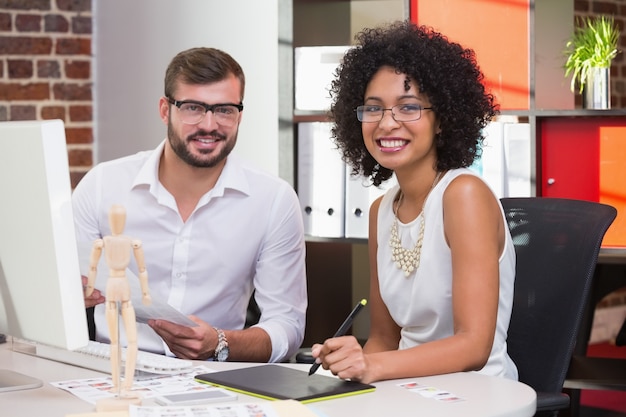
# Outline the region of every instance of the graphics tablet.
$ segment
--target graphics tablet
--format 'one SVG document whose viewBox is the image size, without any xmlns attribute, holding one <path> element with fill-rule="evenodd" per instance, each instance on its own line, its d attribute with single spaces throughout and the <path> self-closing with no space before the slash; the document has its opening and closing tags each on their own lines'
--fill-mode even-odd
<svg viewBox="0 0 626 417">
<path fill-rule="evenodd" d="M 197 381 L 211 384 L 242 393 L 267 399 L 276 400 L 294 399 L 306 403 L 375 391 L 375 386 L 352 381 L 348 381 L 333 377 L 314 374 L 309 376 L 307 372 L 275 364 L 269 364 L 238 369 L 201 374 L 194 377 Z"/>
</svg>

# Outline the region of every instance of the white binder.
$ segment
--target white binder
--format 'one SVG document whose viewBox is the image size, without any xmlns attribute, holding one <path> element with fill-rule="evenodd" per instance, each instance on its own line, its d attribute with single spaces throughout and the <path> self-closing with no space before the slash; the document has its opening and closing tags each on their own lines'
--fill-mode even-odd
<svg viewBox="0 0 626 417">
<path fill-rule="evenodd" d="M 300 110 L 321 111 L 330 109 L 331 99 L 329 91 L 332 80 L 335 78 L 335 71 L 342 60 L 343 56 L 350 46 L 313 46 L 309 47 L 298 47 L 294 49 L 295 72 L 295 109 Z"/>
<path fill-rule="evenodd" d="M 345 163 L 342 161 L 340 152 L 330 138 L 331 123 L 322 122 L 298 123 L 298 181 L 297 188 L 304 220 L 304 230 L 307 235 L 326 237 L 344 237 L 344 232 Z"/>
<path fill-rule="evenodd" d="M 485 137 L 482 149 L 482 154 L 479 161 L 473 165 L 478 168 L 477 170 L 485 181 L 487 182 L 499 198 L 506 197 L 506 189 L 505 180 L 506 176 L 504 158 L 504 125 L 509 123 L 497 122 L 494 121 L 489 123 L 484 130 Z"/>
<path fill-rule="evenodd" d="M 369 212 L 370 206 L 376 198 L 382 195 L 396 184 L 395 176 L 386 181 L 378 187 L 373 186 L 370 179 L 360 176 L 351 176 L 351 168 L 346 166 L 346 192 L 345 223 L 345 236 L 351 238 L 368 238 L 369 226 Z"/>
<path fill-rule="evenodd" d="M 531 196 L 532 189 L 531 182 L 531 150 L 530 127 L 529 123 L 506 123 L 504 126 L 504 151 L 506 171 L 506 195 L 509 197 L 527 197 Z"/>
<path fill-rule="evenodd" d="M 482 156 L 471 166 L 490 186 L 499 198 L 506 197 L 526 197 L 531 196 L 531 162 L 530 127 L 529 123 L 518 123 L 516 119 L 512 120 L 506 120 L 490 122 L 484 130 L 485 138 L 482 149 Z"/>
</svg>

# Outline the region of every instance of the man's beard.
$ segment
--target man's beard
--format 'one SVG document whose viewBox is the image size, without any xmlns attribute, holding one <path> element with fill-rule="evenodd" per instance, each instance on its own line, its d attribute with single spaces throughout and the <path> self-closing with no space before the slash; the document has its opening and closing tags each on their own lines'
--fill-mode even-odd
<svg viewBox="0 0 626 417">
<path fill-rule="evenodd" d="M 203 168 L 209 168 L 214 167 L 221 163 L 231 152 L 235 145 L 237 137 L 237 132 L 229 141 L 225 135 L 214 130 L 210 132 L 201 130 L 187 137 L 186 140 L 177 135 L 170 122 L 168 125 L 168 140 L 174 152 L 179 158 L 192 167 Z M 204 153 L 205 157 L 199 157 L 191 153 L 187 147 L 188 142 L 197 137 L 210 137 L 222 140 L 225 144 L 218 153 L 214 155 L 210 155 L 212 151 L 208 151 Z"/>
</svg>

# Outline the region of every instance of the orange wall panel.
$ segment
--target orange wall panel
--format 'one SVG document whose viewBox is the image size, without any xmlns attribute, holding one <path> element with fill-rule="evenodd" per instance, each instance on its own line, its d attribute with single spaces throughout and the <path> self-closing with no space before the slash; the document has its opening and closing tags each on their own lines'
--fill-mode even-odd
<svg viewBox="0 0 626 417">
<path fill-rule="evenodd" d="M 529 45 L 529 0 L 410 0 L 410 17 L 415 23 L 431 26 L 445 35 L 451 40 L 475 51 L 480 66 L 485 75 L 485 85 L 495 95 L 503 110 L 529 109 L 530 86 Z"/>
<path fill-rule="evenodd" d="M 614 127 L 603 127 L 599 128 L 600 142 L 600 202 L 614 206 L 618 211 L 617 217 L 607 232 L 603 241 L 603 246 L 626 246 L 626 126 Z"/>
</svg>

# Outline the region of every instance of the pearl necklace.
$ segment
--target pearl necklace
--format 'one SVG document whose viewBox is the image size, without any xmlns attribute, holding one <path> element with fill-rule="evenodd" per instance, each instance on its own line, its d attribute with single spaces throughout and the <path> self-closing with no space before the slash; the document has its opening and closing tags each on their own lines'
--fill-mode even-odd
<svg viewBox="0 0 626 417">
<path fill-rule="evenodd" d="M 429 191 L 424 200 L 421 212 L 418 216 L 419 220 L 419 231 L 417 240 L 413 249 L 407 249 L 402 246 L 398 231 L 398 218 L 397 214 L 403 199 L 403 194 L 401 190 L 396 204 L 393 210 L 394 216 L 394 220 L 391 228 L 390 245 L 392 249 L 391 258 L 397 268 L 402 270 L 407 278 L 419 267 L 425 227 L 424 209 L 428 196 L 437 183 L 442 173 L 438 172 Z"/>
</svg>

